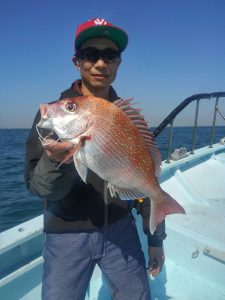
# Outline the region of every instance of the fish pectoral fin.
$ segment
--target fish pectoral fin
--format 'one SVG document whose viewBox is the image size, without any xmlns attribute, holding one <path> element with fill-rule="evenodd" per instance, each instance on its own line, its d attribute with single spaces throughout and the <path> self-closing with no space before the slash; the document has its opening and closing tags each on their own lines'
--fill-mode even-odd
<svg viewBox="0 0 225 300">
<path fill-rule="evenodd" d="M 79 160 L 74 156 L 74 161 L 76 169 L 78 173 L 82 180 L 86 183 L 87 174 L 88 172 L 88 168 Z"/>
<path fill-rule="evenodd" d="M 146 196 L 137 190 L 135 189 L 126 189 L 117 187 L 110 183 L 108 183 L 108 187 L 110 191 L 110 193 L 112 197 L 116 197 L 118 195 L 121 200 L 133 200 L 139 198 L 145 198 Z"/>
<path fill-rule="evenodd" d="M 74 148 L 73 148 L 67 152 L 64 158 L 57 167 L 57 169 L 64 163 L 68 160 L 78 151 L 79 151 L 79 150 L 83 143 L 84 138 L 82 137 L 84 136 L 82 136 L 79 141 L 75 146 L 74 144 Z"/>
</svg>

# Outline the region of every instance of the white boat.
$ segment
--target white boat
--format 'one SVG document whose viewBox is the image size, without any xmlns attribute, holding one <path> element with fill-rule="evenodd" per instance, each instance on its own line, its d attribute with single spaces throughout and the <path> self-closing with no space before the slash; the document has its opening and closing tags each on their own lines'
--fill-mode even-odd
<svg viewBox="0 0 225 300">
<path fill-rule="evenodd" d="M 225 139 L 214 143 L 215 126 L 217 112 L 225 119 L 218 105 L 220 99 L 225 97 L 225 92 L 193 95 L 184 101 L 160 124 L 154 132 L 155 137 L 169 124 L 172 132 L 169 137 L 168 158 L 162 164 L 162 171 L 160 177 L 160 182 L 163 189 L 169 193 L 182 204 L 186 211 L 186 215 L 171 215 L 166 218 L 167 237 L 164 243 L 166 261 L 162 272 L 154 279 L 149 277 L 152 293 L 152 299 L 157 300 L 173 299 L 178 300 L 225 300 Z M 1 233 L 0 234 L 0 300 L 30 299 L 34 300 L 41 299 L 42 252 L 44 237 L 42 230 L 43 222 L 42 215 Z M 193 100 L 197 102 L 195 122 L 193 129 L 193 140 L 191 151 L 187 151 L 183 148 L 176 150 L 172 156 L 175 160 L 171 160 L 173 121 L 178 113 Z M 208 98 L 215 103 L 214 115 L 210 143 L 202 148 L 195 150 L 195 137 L 198 117 L 199 101 Z M 87 292 L 85 300 L 105 300 L 110 299 L 110 295 L 100 270 L 96 267 Z M 144 251 L 147 259 L 147 253 L 146 236 L 142 233 L 140 216 L 136 215 L 136 220 Z"/>
</svg>

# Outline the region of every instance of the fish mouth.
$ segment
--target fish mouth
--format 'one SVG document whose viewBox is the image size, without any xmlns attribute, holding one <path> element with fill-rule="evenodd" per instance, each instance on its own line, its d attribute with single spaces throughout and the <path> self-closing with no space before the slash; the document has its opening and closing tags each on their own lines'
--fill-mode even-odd
<svg viewBox="0 0 225 300">
<path fill-rule="evenodd" d="M 47 106 L 46 104 L 40 104 L 40 108 L 41 118 L 43 120 L 47 120 L 48 119 Z"/>
<path fill-rule="evenodd" d="M 40 113 L 41 117 L 37 125 L 39 128 L 52 129 L 49 127 L 51 127 L 50 125 L 52 117 L 52 111 L 49 110 L 49 105 L 47 104 L 40 104 Z"/>
</svg>

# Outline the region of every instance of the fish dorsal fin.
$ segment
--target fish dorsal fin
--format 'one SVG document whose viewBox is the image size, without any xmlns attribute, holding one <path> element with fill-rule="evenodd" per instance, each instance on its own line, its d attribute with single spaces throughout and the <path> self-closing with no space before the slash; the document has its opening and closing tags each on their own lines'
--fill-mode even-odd
<svg viewBox="0 0 225 300">
<path fill-rule="evenodd" d="M 141 109 L 137 108 L 133 108 L 131 105 L 131 100 L 132 102 L 133 98 L 128 98 L 130 99 L 119 99 L 113 102 L 113 103 L 125 113 L 134 124 L 137 128 L 142 136 L 148 148 L 154 163 L 155 173 L 156 177 L 159 177 L 159 175 L 161 168 L 161 158 L 160 153 L 156 146 L 156 143 L 155 143 L 151 132 L 149 131 L 147 122 L 146 121 L 141 113 Z"/>
</svg>

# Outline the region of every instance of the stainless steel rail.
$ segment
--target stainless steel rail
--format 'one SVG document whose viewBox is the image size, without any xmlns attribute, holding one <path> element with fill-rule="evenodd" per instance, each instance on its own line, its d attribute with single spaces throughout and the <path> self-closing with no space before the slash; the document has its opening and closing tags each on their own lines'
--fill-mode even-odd
<svg viewBox="0 0 225 300">
<path fill-rule="evenodd" d="M 180 103 L 163 121 L 153 132 L 152 134 L 155 139 L 159 133 L 160 134 L 169 124 L 170 126 L 170 131 L 168 143 L 168 152 L 167 161 L 165 162 L 169 163 L 170 161 L 172 145 L 173 137 L 173 127 L 174 121 L 176 117 L 180 112 L 184 110 L 184 108 L 194 101 L 196 101 L 195 119 L 193 128 L 192 139 L 191 154 L 194 154 L 195 145 L 197 128 L 198 123 L 199 105 L 200 101 L 204 99 L 209 99 L 210 101 L 214 100 L 215 102 L 213 121 L 211 129 L 211 133 L 209 147 L 213 147 L 214 140 L 215 134 L 215 129 L 217 114 L 218 111 L 220 115 L 225 121 L 225 117 L 224 115 L 221 111 L 218 106 L 220 98 L 221 98 L 225 97 L 225 92 L 214 92 L 212 93 L 207 93 L 195 94 L 187 98 Z"/>
</svg>

